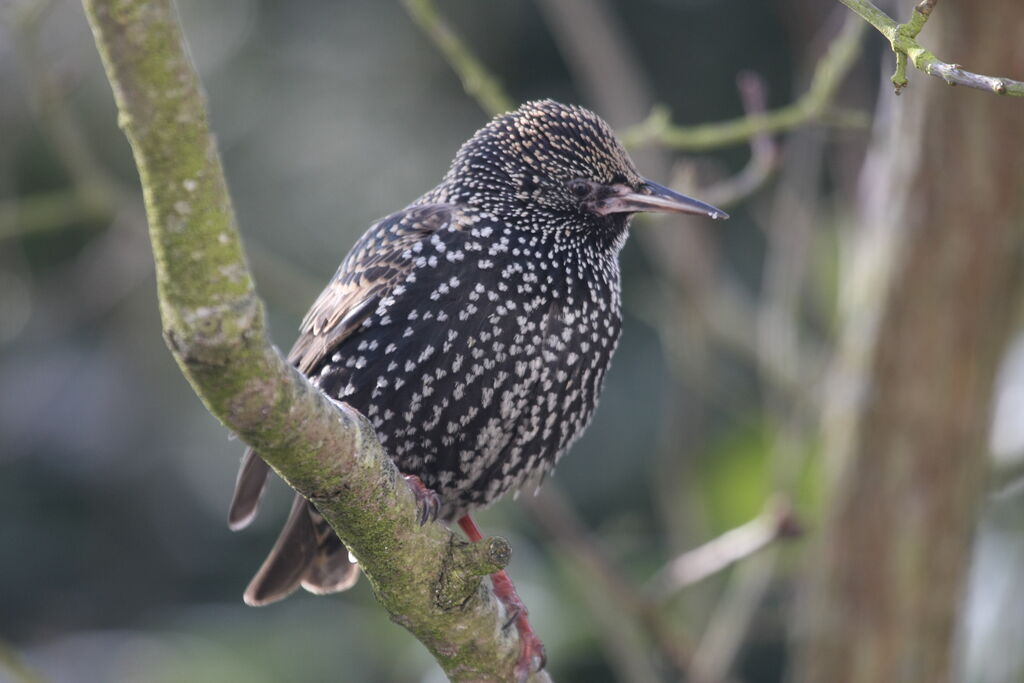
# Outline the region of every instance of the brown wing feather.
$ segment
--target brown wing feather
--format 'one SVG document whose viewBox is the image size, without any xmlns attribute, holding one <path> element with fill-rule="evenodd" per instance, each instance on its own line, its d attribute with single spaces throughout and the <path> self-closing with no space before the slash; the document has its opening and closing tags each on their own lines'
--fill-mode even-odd
<svg viewBox="0 0 1024 683">
<path fill-rule="evenodd" d="M 356 331 L 377 306 L 404 278 L 411 267 L 413 244 L 450 225 L 454 219 L 454 208 L 448 205 L 426 204 L 412 207 L 382 219 L 368 230 L 348 254 L 332 280 L 316 300 L 302 322 L 300 335 L 287 357 L 303 374 L 310 374 L 349 336 Z M 284 598 L 301 584 L 310 592 L 323 593 L 345 590 L 359 577 L 355 566 L 348 561 L 348 552 L 311 505 L 298 495 L 292 512 L 274 547 L 246 592 L 245 599 L 248 604 L 261 605 Z M 269 469 L 250 449 L 244 457 L 229 515 L 229 526 L 236 530 L 245 527 L 255 516 Z"/>
<path fill-rule="evenodd" d="M 301 372 L 308 374 L 321 362 L 373 312 L 380 300 L 404 279 L 412 264 L 410 250 L 415 243 L 448 226 L 453 219 L 453 206 L 431 204 L 412 207 L 383 219 L 369 229 L 349 253 L 332 280 L 314 303 L 302 322 L 300 335 L 289 354 L 289 359 Z"/>
</svg>

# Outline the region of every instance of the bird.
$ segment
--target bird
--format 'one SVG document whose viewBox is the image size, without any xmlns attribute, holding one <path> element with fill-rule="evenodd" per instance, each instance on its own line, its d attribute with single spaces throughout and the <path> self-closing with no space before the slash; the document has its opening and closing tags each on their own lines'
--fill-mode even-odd
<svg viewBox="0 0 1024 683">
<path fill-rule="evenodd" d="M 537 488 L 591 421 L 622 328 L 619 257 L 635 213 L 674 212 L 726 219 L 725 212 L 644 178 L 608 124 L 590 110 L 549 100 L 530 101 L 490 121 L 461 146 L 442 181 L 408 206 L 375 222 L 357 242 L 305 316 L 288 358 L 321 392 L 362 412 L 421 503 L 421 518 L 457 522 L 473 542 L 482 537 L 469 515 L 515 490 Z M 269 556 L 244 593 L 246 603 L 259 606 L 284 598 L 300 586 L 318 595 L 346 590 L 359 574 L 345 547 L 312 505 L 297 493 L 288 520 Z M 229 513 L 229 526 L 238 531 L 254 519 L 270 467 L 250 449 L 243 457 Z M 495 592 L 513 607 L 525 657 L 544 656 L 506 573 L 494 577 Z"/>
</svg>

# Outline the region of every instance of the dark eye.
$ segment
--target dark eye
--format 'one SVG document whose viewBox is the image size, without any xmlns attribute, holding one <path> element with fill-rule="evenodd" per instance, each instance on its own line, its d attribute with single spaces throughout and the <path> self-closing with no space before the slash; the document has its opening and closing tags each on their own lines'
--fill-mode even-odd
<svg viewBox="0 0 1024 683">
<path fill-rule="evenodd" d="M 576 179 L 568 182 L 567 187 L 572 194 L 579 198 L 584 198 L 591 192 L 591 184 L 587 181 L 583 179 Z"/>
</svg>

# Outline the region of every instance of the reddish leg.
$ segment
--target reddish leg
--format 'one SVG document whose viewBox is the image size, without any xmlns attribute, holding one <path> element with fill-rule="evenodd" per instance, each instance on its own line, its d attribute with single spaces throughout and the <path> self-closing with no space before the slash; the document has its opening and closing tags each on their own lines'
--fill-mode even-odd
<svg viewBox="0 0 1024 683">
<path fill-rule="evenodd" d="M 418 515 L 418 519 L 421 526 L 430 521 L 436 520 L 440 511 L 442 505 L 440 496 L 436 492 L 429 488 L 415 475 L 404 474 L 402 475 L 413 494 L 417 504 Z"/>
<path fill-rule="evenodd" d="M 517 681 L 525 681 L 531 672 L 543 669 L 546 662 L 546 656 L 543 644 L 532 628 L 528 620 L 528 612 L 508 574 L 504 570 L 490 575 L 495 595 L 505 606 L 511 616 L 510 623 L 514 622 L 520 639 L 521 647 L 520 657 L 515 670 Z M 458 524 L 472 543 L 483 540 L 483 535 L 468 514 L 458 519 Z"/>
</svg>

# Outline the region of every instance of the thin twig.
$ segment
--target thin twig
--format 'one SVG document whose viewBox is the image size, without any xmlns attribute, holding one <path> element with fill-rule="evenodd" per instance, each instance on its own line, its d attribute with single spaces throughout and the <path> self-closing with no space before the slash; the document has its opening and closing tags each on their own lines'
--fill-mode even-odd
<svg viewBox="0 0 1024 683">
<path fill-rule="evenodd" d="M 897 66 L 892 79 L 897 95 L 907 85 L 906 66 L 908 59 L 919 71 L 940 78 L 950 85 L 958 85 L 988 91 L 1001 95 L 1024 96 L 1024 82 L 1002 77 L 994 77 L 966 71 L 959 65 L 942 61 L 915 40 L 937 4 L 937 0 L 925 0 L 916 5 L 908 22 L 900 25 L 869 0 L 838 0 L 878 30 L 889 42 L 897 57 Z"/>
<path fill-rule="evenodd" d="M 766 132 L 761 132 L 750 138 L 751 157 L 740 173 L 701 189 L 700 195 L 702 199 L 715 206 L 729 207 L 744 201 L 764 186 L 777 168 L 779 159 L 778 146 L 772 136 Z M 744 71 L 737 74 L 737 87 L 746 115 L 755 117 L 765 114 L 767 97 L 765 81 L 754 72 Z"/>
<path fill-rule="evenodd" d="M 688 127 L 671 126 L 669 111 L 662 106 L 653 107 L 647 120 L 623 131 L 620 137 L 627 148 L 655 144 L 674 149 L 696 151 L 726 147 L 742 143 L 761 133 L 780 132 L 814 122 L 839 127 L 866 127 L 868 118 L 861 112 L 837 110 L 831 104 L 839 85 L 858 55 L 863 22 L 848 23 L 817 68 L 810 88 L 800 99 L 788 106 L 756 117 L 744 117 L 725 122 Z M 462 81 L 467 93 L 476 100 L 488 114 L 493 115 L 509 110 L 512 100 L 502 88 L 499 80 L 489 71 L 438 13 L 431 0 L 402 0 L 407 10 L 420 27 L 428 33 Z"/>
<path fill-rule="evenodd" d="M 659 600 L 664 600 L 680 590 L 693 585 L 724 570 L 733 564 L 762 550 L 777 540 L 796 538 L 803 534 L 803 529 L 787 500 L 781 496 L 770 500 L 761 514 L 746 524 L 731 530 L 697 548 L 679 555 L 654 576 L 649 583 L 649 591 Z"/>
<path fill-rule="evenodd" d="M 669 111 L 664 107 L 654 107 L 647 120 L 623 132 L 622 139 L 629 146 L 657 144 L 676 149 L 698 151 L 740 144 L 761 133 L 777 133 L 815 122 L 825 122 L 835 125 L 853 124 L 863 128 L 868 121 L 862 116 L 854 120 L 847 115 L 837 120 L 828 116 L 833 110 L 833 101 L 843 79 L 853 65 L 859 52 L 864 22 L 848 21 L 816 68 L 810 87 L 806 93 L 790 105 L 759 116 L 746 116 L 728 121 L 689 127 L 678 127 L 671 124 Z"/>
<path fill-rule="evenodd" d="M 413 19 L 430 37 L 459 77 L 467 94 L 478 102 L 489 115 L 494 116 L 513 109 L 512 100 L 505 92 L 500 82 L 480 61 L 437 11 L 432 0 L 402 0 L 406 10 Z"/>
<path fill-rule="evenodd" d="M 750 623 L 761 604 L 776 572 L 778 548 L 772 546 L 738 566 L 729 577 L 726 589 L 718 600 L 702 634 L 693 659 L 693 669 L 706 680 L 725 681 L 747 637 Z"/>
</svg>

